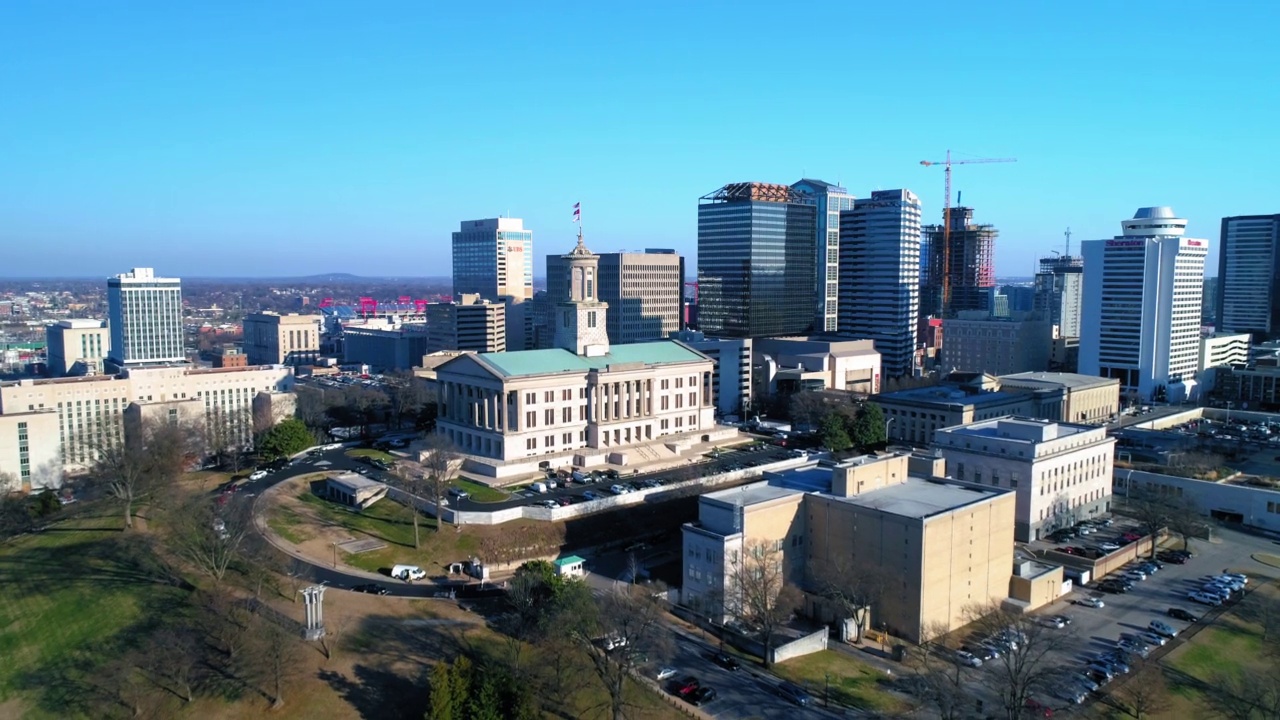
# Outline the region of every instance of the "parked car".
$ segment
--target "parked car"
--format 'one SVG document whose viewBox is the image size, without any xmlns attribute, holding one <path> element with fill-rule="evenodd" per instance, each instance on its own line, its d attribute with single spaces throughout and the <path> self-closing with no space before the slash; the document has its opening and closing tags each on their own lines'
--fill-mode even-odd
<svg viewBox="0 0 1280 720">
<path fill-rule="evenodd" d="M 1109 665 L 1100 661 L 1093 661 L 1086 665 L 1085 670 L 1092 675 L 1092 677 L 1103 683 L 1110 681 L 1114 678 L 1116 671 Z"/>
<path fill-rule="evenodd" d="M 740 669 L 740 663 L 732 656 L 723 652 L 717 652 L 712 654 L 711 658 L 716 664 L 729 671 L 735 671 Z"/>
<path fill-rule="evenodd" d="M 1212 595 L 1197 591 L 1193 591 L 1186 596 L 1191 600 L 1195 602 L 1211 606 L 1217 606 L 1222 604 L 1222 602 L 1216 595 Z"/>
<path fill-rule="evenodd" d="M 1052 708 L 1039 701 L 1034 698 L 1026 698 L 1023 709 L 1034 717 L 1052 717 L 1053 713 Z"/>
<path fill-rule="evenodd" d="M 1177 637 L 1178 631 L 1168 624 L 1158 620 L 1152 620 L 1149 624 L 1148 628 L 1150 632 L 1169 638 Z"/>
<path fill-rule="evenodd" d="M 1173 618 L 1189 622 L 1195 622 L 1199 619 L 1197 616 L 1181 608 L 1169 608 L 1167 611 L 1167 615 Z"/>
<path fill-rule="evenodd" d="M 961 664 L 970 667 L 978 667 L 982 665 L 983 661 L 978 657 L 971 653 L 964 650 L 956 650 L 954 653 L 955 660 Z"/>
<path fill-rule="evenodd" d="M 390 593 L 389 589 L 381 585 L 374 583 L 368 583 L 353 586 L 351 589 L 353 592 L 380 595 L 389 595 Z"/>
<path fill-rule="evenodd" d="M 1084 688 L 1077 684 L 1069 684 L 1065 683 L 1060 685 L 1053 691 L 1053 695 L 1058 698 L 1074 704 L 1082 704 L 1087 698 L 1087 693 Z"/>
<path fill-rule="evenodd" d="M 621 495 L 630 492 L 630 489 L 623 486 L 619 484 L 615 484 L 610 486 L 609 491 L 615 495 Z"/>
<path fill-rule="evenodd" d="M 1168 637 L 1151 631 L 1143 631 L 1136 634 L 1137 639 L 1153 647 L 1157 647 L 1164 646 L 1168 641 Z"/>
<path fill-rule="evenodd" d="M 250 481 L 254 481 L 259 480 L 264 478 L 268 475 L 267 471 L 263 470 L 257 470 L 252 473 L 248 476 Z"/>
<path fill-rule="evenodd" d="M 680 697 L 686 698 L 697 690 L 700 686 L 700 682 L 693 676 L 687 676 L 675 682 L 672 686 L 672 693 Z"/>
<path fill-rule="evenodd" d="M 394 565 L 390 573 L 391 577 L 399 579 L 408 582 L 425 578 L 426 574 L 419 566 L 413 565 Z"/>
<path fill-rule="evenodd" d="M 704 705 L 712 701 L 716 698 L 717 694 L 715 690 L 708 686 L 701 686 L 689 696 L 689 701 L 695 705 Z"/>
<path fill-rule="evenodd" d="M 587 500 L 594 500 L 599 499 L 603 496 L 598 493 L 594 491 L 588 490 L 583 493 L 583 497 Z"/>
<path fill-rule="evenodd" d="M 1069 677 L 1069 682 L 1073 681 L 1085 689 L 1091 692 L 1099 690 L 1099 684 L 1095 681 L 1087 674 L 1082 673 Z"/>
<path fill-rule="evenodd" d="M 1064 628 L 1066 624 L 1056 616 L 1042 616 L 1036 619 L 1037 621 L 1044 626 L 1056 629 L 1060 629 Z"/>
<path fill-rule="evenodd" d="M 1105 541 L 1098 543 L 1099 550 L 1100 549 L 1105 552 L 1113 552 L 1117 551 L 1122 547 L 1118 544 L 1111 541 Z"/>
<path fill-rule="evenodd" d="M 452 485 L 447 492 L 450 496 L 460 500 L 470 498 L 470 493 L 463 489 Z"/>
<path fill-rule="evenodd" d="M 1123 594 L 1127 592 L 1129 588 L 1126 586 L 1119 583 L 1107 582 L 1103 582 L 1098 585 L 1098 589 L 1104 592 L 1115 594 Z"/>
<path fill-rule="evenodd" d="M 992 649 L 979 643 L 971 643 L 963 646 L 963 650 L 973 655 L 984 662 L 998 658 L 999 654 Z"/>
<path fill-rule="evenodd" d="M 789 682 L 783 682 L 777 688 L 778 694 L 785 699 L 795 704 L 803 707 L 811 704 L 812 700 L 810 696 L 799 686 Z"/>
<path fill-rule="evenodd" d="M 1099 609 L 1105 607 L 1105 602 L 1100 598 L 1092 596 L 1077 598 L 1072 601 L 1074 604 Z"/>
<path fill-rule="evenodd" d="M 671 667 L 663 667 L 655 672 L 655 679 L 660 682 L 674 677 L 677 671 Z"/>
</svg>

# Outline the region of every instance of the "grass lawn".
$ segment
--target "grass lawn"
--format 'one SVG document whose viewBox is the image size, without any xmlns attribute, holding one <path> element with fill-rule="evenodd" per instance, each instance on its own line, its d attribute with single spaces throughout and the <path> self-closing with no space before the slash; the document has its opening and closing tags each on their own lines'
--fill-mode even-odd
<svg viewBox="0 0 1280 720">
<path fill-rule="evenodd" d="M 882 672 L 845 654 L 830 649 L 821 652 L 795 658 L 773 666 L 773 671 L 778 675 L 806 688 L 816 701 L 821 702 L 826 686 L 826 675 L 830 676 L 831 701 L 843 705 L 884 713 L 893 713 L 907 709 L 901 700 L 882 689 L 880 683 L 887 678 Z"/>
<path fill-rule="evenodd" d="M 347 451 L 345 455 L 352 458 L 367 457 L 382 460 L 388 462 L 394 462 L 401 459 L 397 457 L 381 450 L 362 448 Z"/>
<path fill-rule="evenodd" d="M 154 618 L 173 609 L 186 592 L 157 580 L 150 570 L 145 553 L 136 552 L 135 536 L 122 533 L 119 514 L 112 512 L 69 520 L 35 535 L 26 536 L 0 546 L 0 658 L 0 702 L 20 697 L 29 703 L 22 717 L 36 718 L 79 717 L 93 714 L 83 704 L 93 701 L 81 684 L 90 680 L 96 670 L 150 628 Z"/>
<path fill-rule="evenodd" d="M 1237 673 L 1244 665 L 1257 660 L 1261 646 L 1260 637 L 1240 627 L 1232 625 L 1216 625 L 1203 630 L 1195 636 L 1189 646 L 1168 663 L 1171 667 L 1203 680 L 1207 680 L 1216 672 Z"/>
<path fill-rule="evenodd" d="M 443 563 L 460 561 L 472 556 L 477 546 L 475 537 L 446 526 L 442 532 L 437 532 L 435 519 L 419 515 L 420 548 L 415 550 L 413 521 L 407 507 L 390 499 L 383 499 L 361 512 L 355 512 L 344 506 L 323 499 L 308 491 L 302 491 L 298 497 L 324 523 L 345 528 L 355 534 L 381 540 L 388 546 L 379 550 L 356 554 L 343 554 L 344 561 L 353 567 L 373 572 L 399 564 L 417 564 L 430 574 Z M 314 520 L 298 516 L 294 525 L 288 508 L 278 508 L 270 521 L 271 527 L 287 539 L 297 542 L 284 533 L 309 534 L 307 527 Z"/>
<path fill-rule="evenodd" d="M 470 480 L 462 478 L 456 478 L 452 485 L 470 493 L 470 499 L 479 503 L 501 502 L 509 499 L 510 494 L 501 490 Z"/>
</svg>

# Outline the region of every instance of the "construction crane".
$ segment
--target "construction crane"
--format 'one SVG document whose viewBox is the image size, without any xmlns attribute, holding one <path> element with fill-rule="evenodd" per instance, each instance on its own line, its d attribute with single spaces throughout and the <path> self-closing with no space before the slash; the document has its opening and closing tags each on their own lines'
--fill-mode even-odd
<svg viewBox="0 0 1280 720">
<path fill-rule="evenodd" d="M 1001 163 L 1016 162 L 1016 158 L 980 158 L 957 160 L 951 160 L 951 151 L 947 150 L 946 159 L 942 161 L 921 161 L 921 165 L 928 167 L 942 164 L 945 172 L 945 196 L 943 234 L 943 260 L 941 269 L 943 286 L 939 312 L 945 316 L 950 304 L 950 232 L 951 171 L 952 165 L 987 163 Z"/>
</svg>

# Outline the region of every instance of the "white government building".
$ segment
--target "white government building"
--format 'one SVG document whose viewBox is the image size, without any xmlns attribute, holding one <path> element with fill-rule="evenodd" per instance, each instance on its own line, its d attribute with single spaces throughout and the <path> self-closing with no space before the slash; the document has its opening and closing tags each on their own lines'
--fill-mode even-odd
<svg viewBox="0 0 1280 720">
<path fill-rule="evenodd" d="M 608 305 L 598 299 L 598 257 L 585 247 L 580 233 L 577 246 L 561 259 L 569 277 L 566 297 L 560 298 L 552 315 L 556 348 L 549 349 L 460 355 L 436 368 L 439 393 L 438 431 L 450 437 L 468 457 L 464 469 L 482 475 L 505 478 L 536 471 L 540 462 L 587 467 L 675 458 L 692 444 L 732 438 L 736 429 L 715 426 L 712 393 L 713 361 L 685 344 L 671 340 L 611 346 L 606 330 Z"/>
</svg>

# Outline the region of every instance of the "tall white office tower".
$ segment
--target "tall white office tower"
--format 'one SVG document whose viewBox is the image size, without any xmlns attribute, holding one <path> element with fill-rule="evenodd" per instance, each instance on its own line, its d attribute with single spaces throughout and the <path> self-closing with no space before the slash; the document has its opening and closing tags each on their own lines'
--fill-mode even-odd
<svg viewBox="0 0 1280 720">
<path fill-rule="evenodd" d="M 1140 208 L 1131 220 L 1122 221 L 1123 234 L 1107 240 L 1084 242 L 1084 298 L 1079 360 L 1079 373 L 1119 379 L 1123 401 L 1179 401 L 1196 397 L 1204 268 L 1208 249 L 1208 240 L 1184 237 L 1187 220 L 1175 217 L 1170 207 Z"/>
<path fill-rule="evenodd" d="M 459 231 L 452 233 L 453 295 L 478 294 L 484 299 L 493 300 L 506 296 L 523 299 L 533 298 L 533 246 L 532 231 L 524 228 L 522 219 L 507 217 L 462 222 Z"/>
<path fill-rule="evenodd" d="M 111 341 L 108 358 L 118 366 L 181 361 L 185 360 L 181 287 L 181 279 L 156 277 L 153 268 L 135 268 L 130 272 L 108 278 L 108 321 Z"/>
<path fill-rule="evenodd" d="M 910 190 L 874 191 L 869 198 L 855 200 L 853 208 L 840 213 L 840 259 L 839 334 L 873 340 L 881 358 L 883 374 L 887 377 L 911 375 L 914 365 L 920 297 L 921 207 L 917 196 Z"/>
</svg>

